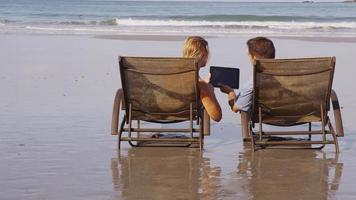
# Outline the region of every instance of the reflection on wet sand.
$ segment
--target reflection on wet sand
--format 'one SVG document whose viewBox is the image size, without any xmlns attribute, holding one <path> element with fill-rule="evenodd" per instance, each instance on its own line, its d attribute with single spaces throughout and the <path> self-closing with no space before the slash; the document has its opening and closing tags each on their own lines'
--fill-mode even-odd
<svg viewBox="0 0 356 200">
<path fill-rule="evenodd" d="M 338 163 L 338 156 L 330 158 L 323 151 L 302 150 L 262 150 L 252 153 L 248 149 L 239 154 L 237 170 L 222 172 L 222 166 L 212 166 L 210 158 L 202 157 L 200 153 L 194 149 L 177 148 L 130 148 L 127 155 L 112 159 L 111 164 L 113 185 L 118 194 L 118 199 L 198 199 L 305 199 L 333 199 L 338 188 L 342 172 L 343 163 Z"/>
<path fill-rule="evenodd" d="M 219 187 L 218 178 L 221 171 L 219 167 L 212 168 L 209 164 L 209 159 L 201 157 L 201 153 L 195 149 L 177 148 L 132 148 L 128 150 L 128 155 L 112 159 L 111 164 L 114 188 L 120 193 L 119 196 L 125 199 L 157 199 L 216 199 Z"/>
<path fill-rule="evenodd" d="M 262 150 L 258 151 L 253 154 L 249 151 L 240 153 L 237 176 L 243 177 L 248 180 L 246 188 L 248 189 L 250 194 L 253 199 L 332 199 L 338 188 L 342 172 L 343 163 L 338 163 L 338 154 L 331 158 L 327 158 L 326 153 L 322 151 L 304 150 L 270 150 Z"/>
</svg>

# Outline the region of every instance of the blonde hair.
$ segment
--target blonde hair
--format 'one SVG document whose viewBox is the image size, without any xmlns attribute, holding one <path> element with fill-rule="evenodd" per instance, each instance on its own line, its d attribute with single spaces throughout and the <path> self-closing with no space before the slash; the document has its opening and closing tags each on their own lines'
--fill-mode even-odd
<svg viewBox="0 0 356 200">
<path fill-rule="evenodd" d="M 208 58 L 209 52 L 208 46 L 208 42 L 203 38 L 199 36 L 192 36 L 187 38 L 186 37 L 183 48 L 183 57 L 190 58 L 195 58 L 199 59 L 199 63 L 204 57 Z"/>
</svg>

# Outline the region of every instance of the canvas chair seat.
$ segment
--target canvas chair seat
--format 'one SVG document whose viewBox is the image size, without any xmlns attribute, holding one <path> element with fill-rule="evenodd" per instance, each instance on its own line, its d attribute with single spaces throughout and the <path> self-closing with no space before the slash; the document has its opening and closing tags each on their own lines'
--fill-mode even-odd
<svg viewBox="0 0 356 200">
<path fill-rule="evenodd" d="M 334 144 L 337 152 L 339 151 L 338 146 L 337 135 L 329 119 L 328 113 L 331 99 L 338 101 L 335 92 L 331 90 L 335 66 L 335 57 L 327 57 L 325 58 L 309 58 L 287 59 L 266 59 L 256 60 L 254 64 L 254 89 L 252 111 L 250 115 L 243 113 L 242 122 L 244 136 L 249 135 L 252 144 L 252 148 L 260 147 L 264 148 L 270 145 L 301 145 L 303 146 L 320 144 L 322 149 L 326 144 Z M 273 142 L 263 141 L 264 136 L 285 135 L 309 135 L 308 141 L 291 142 L 285 141 Z M 267 124 L 279 126 L 292 126 L 309 123 L 309 131 L 263 131 L 263 124 Z M 339 132 L 338 136 L 343 136 L 343 132 L 340 109 L 336 110 L 333 102 L 334 114 L 338 112 L 339 116 L 335 115 L 337 132 Z M 321 123 L 321 130 L 315 131 L 311 129 L 311 123 Z M 311 140 L 311 135 L 321 135 L 321 140 Z M 326 134 L 332 134 L 332 140 L 327 140 Z M 257 131 L 253 130 L 255 123 L 259 125 Z M 249 122 L 250 126 L 246 125 L 247 119 Z"/>
<path fill-rule="evenodd" d="M 196 60 L 191 58 L 175 58 L 153 57 L 119 57 L 120 70 L 122 87 L 118 92 L 115 98 L 112 125 L 112 135 L 119 135 L 119 149 L 121 141 L 127 141 L 133 146 L 145 143 L 141 141 L 149 141 L 159 145 L 159 143 L 168 142 L 178 144 L 197 144 L 201 149 L 203 144 L 203 136 L 209 132 L 210 126 L 209 119 L 205 113 L 200 101 L 198 83 L 198 69 Z M 172 129 L 164 128 L 145 128 L 140 126 L 140 121 L 156 123 L 175 123 L 189 121 L 189 127 Z M 153 132 L 182 133 L 189 134 L 189 137 L 175 138 L 143 138 L 140 134 L 144 132 Z M 124 109 L 125 115 L 119 130 L 118 123 L 119 107 L 124 103 Z M 133 127 L 132 121 L 136 121 L 137 127 Z M 193 120 L 199 127 L 194 127 Z M 128 134 L 123 137 L 123 133 Z M 137 141 L 136 145 L 132 143 Z"/>
</svg>

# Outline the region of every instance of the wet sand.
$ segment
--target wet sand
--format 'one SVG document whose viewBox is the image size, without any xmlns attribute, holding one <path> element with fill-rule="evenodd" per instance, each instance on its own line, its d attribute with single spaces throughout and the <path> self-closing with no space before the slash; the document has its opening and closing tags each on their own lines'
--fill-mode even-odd
<svg viewBox="0 0 356 200">
<path fill-rule="evenodd" d="M 141 39 L 135 40 L 94 38 L 89 36 L 19 35 L 0 35 L 0 68 L 0 114 L 0 199 L 129 199 L 277 199 L 356 199 L 354 187 L 356 178 L 356 129 L 354 125 L 356 102 L 354 78 L 356 70 L 353 58 L 356 53 L 356 44 L 347 42 L 309 41 L 274 38 L 278 58 L 294 57 L 337 56 L 337 62 L 333 88 L 337 91 L 341 103 L 345 132 L 345 138 L 339 138 L 340 154 L 335 154 L 333 145 L 329 145 L 323 150 L 260 150 L 254 153 L 242 143 L 239 116 L 229 111 L 225 97 L 216 90 L 218 99 L 223 106 L 223 120 L 219 123 L 212 123 L 212 135 L 205 138 L 205 149 L 201 154 L 198 149 L 186 148 L 131 148 L 124 142 L 120 152 L 117 151 L 117 138 L 110 135 L 110 128 L 112 105 L 115 92 L 120 86 L 117 59 L 118 55 L 153 56 L 180 56 L 183 38 L 161 40 Z M 242 83 L 251 75 L 252 69 L 248 63 L 244 37 L 236 38 L 209 38 L 211 57 L 208 64 L 241 68 Z M 203 69 L 202 76 L 207 75 L 208 69 Z"/>
</svg>

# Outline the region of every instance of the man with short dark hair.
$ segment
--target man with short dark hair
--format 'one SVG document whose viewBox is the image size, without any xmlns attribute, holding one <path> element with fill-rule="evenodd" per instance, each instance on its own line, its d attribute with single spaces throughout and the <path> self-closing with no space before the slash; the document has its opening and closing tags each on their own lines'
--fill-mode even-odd
<svg viewBox="0 0 356 200">
<path fill-rule="evenodd" d="M 222 92 L 228 94 L 228 102 L 230 107 L 233 112 L 243 111 L 247 112 L 250 108 L 252 103 L 253 87 L 253 82 L 251 78 L 238 90 L 237 95 L 233 89 L 226 85 L 221 84 L 220 89 Z M 248 54 L 251 64 L 253 64 L 255 59 L 275 59 L 275 48 L 273 43 L 270 39 L 263 37 L 256 37 L 247 41 Z"/>
<path fill-rule="evenodd" d="M 275 58 L 275 48 L 273 43 L 270 39 L 263 37 L 256 37 L 247 41 L 247 45 L 248 49 L 250 55 L 255 57 L 257 59 L 266 59 L 270 58 L 271 59 Z"/>
<path fill-rule="evenodd" d="M 249 116 L 249 111 L 251 107 L 252 102 L 253 90 L 253 79 L 251 78 L 239 89 L 236 94 L 233 89 L 226 85 L 221 85 L 220 90 L 228 95 L 228 103 L 232 111 L 236 112 L 240 111 L 241 116 L 241 120 L 242 134 L 243 141 L 249 141 L 249 130 L 248 126 Z M 275 48 L 273 43 L 270 39 L 263 37 L 258 37 L 247 40 L 248 54 L 251 64 L 253 64 L 256 59 L 275 59 Z"/>
</svg>

